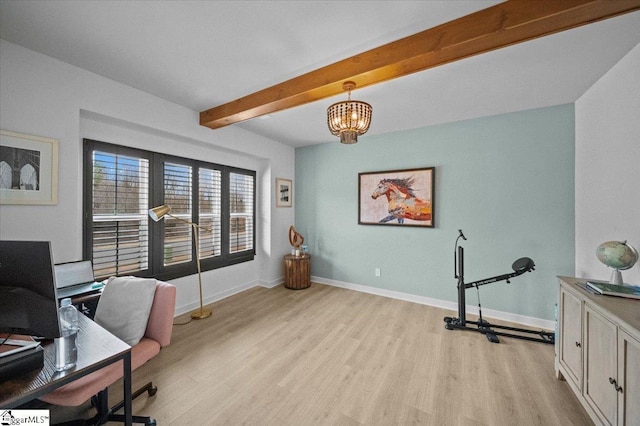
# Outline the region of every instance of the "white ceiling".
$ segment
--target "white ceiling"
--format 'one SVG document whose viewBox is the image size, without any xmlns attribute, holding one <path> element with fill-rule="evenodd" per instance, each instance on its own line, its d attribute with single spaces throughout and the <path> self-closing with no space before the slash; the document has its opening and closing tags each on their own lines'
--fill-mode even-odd
<svg viewBox="0 0 640 426">
<path fill-rule="evenodd" d="M 10 41 L 197 111 L 203 111 L 353 55 L 491 6 L 500 1 L 75 1 L 26 1 L 0 0 L 0 38 Z M 373 121 L 368 134 L 358 138 L 361 144 L 367 136 L 440 123 L 573 102 L 640 41 L 640 11 L 453 63 L 381 84 L 353 91 L 352 97 L 373 104 Z M 331 103 L 347 98 L 342 95 L 240 123 L 235 125 L 295 147 L 338 141 L 326 127 L 326 109 Z"/>
</svg>

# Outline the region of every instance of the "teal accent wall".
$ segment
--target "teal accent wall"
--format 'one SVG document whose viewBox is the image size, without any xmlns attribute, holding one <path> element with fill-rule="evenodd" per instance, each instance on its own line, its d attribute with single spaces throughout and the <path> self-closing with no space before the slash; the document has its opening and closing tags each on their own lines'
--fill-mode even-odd
<svg viewBox="0 0 640 426">
<path fill-rule="evenodd" d="M 530 257 L 536 262 L 536 270 L 513 279 L 509 285 L 505 281 L 480 287 L 480 295 L 483 308 L 549 320 L 553 319 L 557 293 L 556 275 L 572 275 L 574 267 L 574 105 L 569 104 L 433 126 L 377 136 L 361 136 L 357 145 L 341 145 L 338 141 L 296 149 L 295 201 L 295 227 L 304 237 L 312 256 L 312 276 L 455 302 L 457 297 L 454 269 L 454 247 L 459 228 L 463 230 L 469 241 L 460 241 L 465 249 L 465 281 L 469 282 L 510 272 L 512 263 L 520 257 Z M 358 173 L 428 167 L 435 166 L 435 228 L 358 225 Z M 477 304 L 476 290 L 466 291 L 467 304 Z M 375 276 L 375 268 L 381 268 L 380 278 Z"/>
</svg>

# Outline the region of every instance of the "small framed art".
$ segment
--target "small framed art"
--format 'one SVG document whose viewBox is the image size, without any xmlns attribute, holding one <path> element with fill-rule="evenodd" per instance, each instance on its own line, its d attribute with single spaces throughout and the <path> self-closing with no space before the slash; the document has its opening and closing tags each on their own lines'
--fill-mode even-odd
<svg viewBox="0 0 640 426">
<path fill-rule="evenodd" d="M 276 207 L 292 207 L 293 190 L 292 185 L 292 180 L 280 178 L 276 178 Z"/>
</svg>

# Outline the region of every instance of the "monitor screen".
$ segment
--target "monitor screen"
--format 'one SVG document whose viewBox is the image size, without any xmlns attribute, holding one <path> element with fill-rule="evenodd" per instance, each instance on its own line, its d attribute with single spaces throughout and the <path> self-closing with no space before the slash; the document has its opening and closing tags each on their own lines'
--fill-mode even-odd
<svg viewBox="0 0 640 426">
<path fill-rule="evenodd" d="M 60 331 L 54 271 L 50 242 L 38 241 L 0 241 L 0 333 L 23 334 L 48 338 L 60 337 Z"/>
</svg>

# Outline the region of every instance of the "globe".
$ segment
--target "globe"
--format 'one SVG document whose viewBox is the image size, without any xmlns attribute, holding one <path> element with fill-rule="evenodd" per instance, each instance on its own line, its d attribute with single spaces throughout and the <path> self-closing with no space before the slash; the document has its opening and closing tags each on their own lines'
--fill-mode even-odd
<svg viewBox="0 0 640 426">
<path fill-rule="evenodd" d="M 596 250 L 596 257 L 604 264 L 614 269 L 610 282 L 614 284 L 623 284 L 620 272 L 618 271 L 628 269 L 634 266 L 639 259 L 639 255 L 637 250 L 626 242 L 612 241 L 608 241 L 599 245 Z"/>
<path fill-rule="evenodd" d="M 625 270 L 631 268 L 638 260 L 639 255 L 635 248 L 625 242 L 609 241 L 599 245 L 596 251 L 597 258 L 604 264 L 612 268 L 620 270 Z"/>
</svg>

